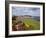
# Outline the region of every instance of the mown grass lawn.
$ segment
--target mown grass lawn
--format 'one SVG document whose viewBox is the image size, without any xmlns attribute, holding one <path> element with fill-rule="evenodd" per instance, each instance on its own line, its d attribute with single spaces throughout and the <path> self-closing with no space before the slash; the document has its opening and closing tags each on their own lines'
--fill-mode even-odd
<svg viewBox="0 0 46 38">
<path fill-rule="evenodd" d="M 39 21 L 32 19 L 24 19 L 23 21 L 25 24 L 25 29 L 28 30 L 40 30 L 40 21 Z"/>
</svg>

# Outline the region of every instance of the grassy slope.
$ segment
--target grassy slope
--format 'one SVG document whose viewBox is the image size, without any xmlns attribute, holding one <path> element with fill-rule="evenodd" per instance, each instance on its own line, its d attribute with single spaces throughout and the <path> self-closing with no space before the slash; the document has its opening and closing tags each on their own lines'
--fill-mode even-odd
<svg viewBox="0 0 46 38">
<path fill-rule="evenodd" d="M 28 29 L 31 30 L 29 29 L 34 30 L 39 30 L 40 28 L 40 22 L 36 20 L 30 19 L 24 19 L 24 21 L 22 22 L 24 22 L 26 27 L 24 28 L 26 29 Z"/>
</svg>

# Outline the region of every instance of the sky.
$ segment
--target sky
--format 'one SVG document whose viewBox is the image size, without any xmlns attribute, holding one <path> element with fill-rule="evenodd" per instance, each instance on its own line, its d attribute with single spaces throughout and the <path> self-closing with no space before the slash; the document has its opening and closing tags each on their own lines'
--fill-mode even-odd
<svg viewBox="0 0 46 38">
<path fill-rule="evenodd" d="M 33 7 L 35 8 L 29 7 L 12 7 L 12 15 L 15 16 L 25 15 L 36 16 L 40 16 L 40 8 L 37 8 Z"/>
</svg>

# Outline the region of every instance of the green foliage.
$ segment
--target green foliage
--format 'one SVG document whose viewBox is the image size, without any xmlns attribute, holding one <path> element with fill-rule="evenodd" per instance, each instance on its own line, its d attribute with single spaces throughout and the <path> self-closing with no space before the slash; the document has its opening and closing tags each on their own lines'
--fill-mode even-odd
<svg viewBox="0 0 46 38">
<path fill-rule="evenodd" d="M 24 18 L 22 22 L 23 24 L 24 22 L 24 29 L 27 30 L 40 30 L 40 21 L 35 20 L 30 18 L 28 19 L 29 18 Z M 12 22 L 13 26 L 17 24 L 16 23 L 20 22 L 19 21 L 15 19 L 18 17 L 14 17 L 12 20 Z"/>
<path fill-rule="evenodd" d="M 30 30 L 30 29 L 33 30 L 39 30 L 40 28 L 40 21 L 32 20 L 34 19 L 24 19 L 23 21 L 25 24 L 26 28 Z"/>
</svg>

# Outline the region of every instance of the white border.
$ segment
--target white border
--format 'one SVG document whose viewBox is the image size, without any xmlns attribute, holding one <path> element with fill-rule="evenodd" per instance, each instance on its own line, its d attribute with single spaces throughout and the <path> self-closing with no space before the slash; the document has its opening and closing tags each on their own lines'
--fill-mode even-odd
<svg viewBox="0 0 46 38">
<path fill-rule="evenodd" d="M 22 4 L 24 5 L 20 4 L 9 4 L 9 35 L 14 35 L 25 34 L 34 34 L 39 33 L 43 33 L 43 9 L 42 5 L 26 5 Z M 28 31 L 12 31 L 12 8 L 13 6 L 17 6 L 24 7 L 33 7 L 40 8 L 40 30 L 36 30 Z"/>
</svg>

